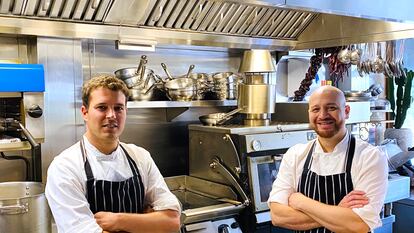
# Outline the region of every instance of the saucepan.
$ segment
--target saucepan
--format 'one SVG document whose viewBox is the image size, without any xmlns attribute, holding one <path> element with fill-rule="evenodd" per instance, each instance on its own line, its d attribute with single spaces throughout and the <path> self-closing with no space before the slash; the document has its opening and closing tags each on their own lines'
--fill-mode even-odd
<svg viewBox="0 0 414 233">
<path fill-rule="evenodd" d="M 131 67 L 120 69 L 114 72 L 116 77 L 120 79 L 126 84 L 128 88 L 133 88 L 136 86 L 143 84 L 145 77 L 147 76 L 146 71 L 146 67 L 147 59 L 146 55 L 142 55 L 139 63 L 138 68 L 132 67 Z"/>
<path fill-rule="evenodd" d="M 203 125 L 214 126 L 223 124 L 232 118 L 234 114 L 235 114 L 244 109 L 242 108 L 238 108 L 226 113 L 214 113 L 200 116 L 199 119 Z"/>
<path fill-rule="evenodd" d="M 196 94 L 197 89 L 196 88 L 196 81 L 190 78 L 177 78 L 179 79 L 166 80 L 164 87 L 165 90 L 169 99 L 175 101 L 191 101 Z"/>
</svg>

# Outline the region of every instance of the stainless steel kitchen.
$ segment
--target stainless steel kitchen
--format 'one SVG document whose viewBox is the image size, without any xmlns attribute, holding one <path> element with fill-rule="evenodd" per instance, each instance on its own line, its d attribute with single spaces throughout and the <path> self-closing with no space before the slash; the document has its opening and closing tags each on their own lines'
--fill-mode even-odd
<svg viewBox="0 0 414 233">
<path fill-rule="evenodd" d="M 178 232 L 158 229 L 164 219 L 152 217 L 154 230 L 149 230 L 139 221 L 130 228 L 107 229 L 100 222 L 99 212 L 89 210 L 89 192 L 84 184 L 77 186 L 55 183 L 62 189 L 51 191 L 52 181 L 58 180 L 61 159 L 67 149 L 80 144 L 82 167 L 72 174 L 90 182 L 86 164 L 90 157 L 83 154 L 89 146 L 106 157 L 114 155 L 101 152 L 88 136 L 93 131 L 87 117 L 90 111 L 85 103 L 85 88 L 97 76 L 115 77 L 129 93 L 125 108 L 125 126 L 115 141 L 132 172 L 138 164 L 138 179 L 148 191 L 145 168 L 124 146 L 133 144 L 147 153 L 154 166 L 151 171 L 163 177 L 157 194 L 145 194 L 145 209 L 128 215 L 155 216 L 171 209 L 149 201 L 167 190 L 179 204 L 179 233 L 231 233 L 342 232 L 413 233 L 414 211 L 414 120 L 412 79 L 414 75 L 414 15 L 410 13 L 411 0 L 346 1 L 302 0 L 2 0 L 0 8 L 0 233 L 111 232 Z M 77 219 L 73 219 L 62 210 L 68 206 L 55 200 L 70 197 L 75 191 L 83 195 L 82 207 L 78 202 L 67 209 L 88 209 Z M 320 130 L 334 127 L 338 134 L 324 137 Z M 320 108 L 326 120 L 322 123 L 312 119 Z M 336 141 L 331 150 L 326 149 L 324 142 L 334 137 Z M 320 188 L 326 193 L 333 192 L 334 199 L 323 200 Z M 324 100 L 329 93 L 328 106 L 314 105 Z M 116 223 L 118 211 L 105 210 L 114 214 L 111 220 Z M 340 188 L 340 198 L 336 202 L 336 187 Z M 109 159 L 98 158 L 98 162 L 109 164 Z M 344 105 L 332 106 L 336 100 Z M 113 170 L 114 174 L 131 174 Z M 338 155 L 343 161 L 338 166 Z M 342 145 L 344 153 L 337 152 Z"/>
</svg>

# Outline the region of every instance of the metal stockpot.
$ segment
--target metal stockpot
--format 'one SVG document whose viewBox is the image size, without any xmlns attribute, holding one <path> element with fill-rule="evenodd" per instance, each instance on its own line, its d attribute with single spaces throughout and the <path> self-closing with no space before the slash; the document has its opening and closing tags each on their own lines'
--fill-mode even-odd
<svg viewBox="0 0 414 233">
<path fill-rule="evenodd" d="M 44 192 L 43 184 L 35 182 L 5 182 L 0 184 L 0 231 L 10 233 L 51 233 L 51 214 Z"/>
</svg>

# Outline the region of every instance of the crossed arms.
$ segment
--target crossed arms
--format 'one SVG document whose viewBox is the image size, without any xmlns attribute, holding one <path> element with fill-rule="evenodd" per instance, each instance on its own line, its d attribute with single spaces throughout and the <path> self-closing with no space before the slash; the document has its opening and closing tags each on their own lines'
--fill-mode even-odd
<svg viewBox="0 0 414 233">
<path fill-rule="evenodd" d="M 94 215 L 95 219 L 99 226 L 103 229 L 103 233 L 116 232 L 142 233 L 147 232 L 152 232 L 156 233 L 161 232 L 179 232 L 180 225 L 179 212 L 172 210 L 164 210 L 160 211 L 153 211 L 148 213 L 138 214 L 121 213 L 103 212 L 99 212 Z"/>
<path fill-rule="evenodd" d="M 289 204 L 285 205 L 275 202 L 271 202 L 270 206 L 272 222 L 275 225 L 294 230 L 307 230 L 320 227 L 325 227 L 334 232 L 340 233 L 343 232 L 369 232 L 369 227 L 356 213 L 352 212 L 352 208 L 359 208 L 367 204 L 368 204 L 368 199 L 363 191 L 352 191 L 342 199 L 338 206 L 324 204 L 309 198 L 300 193 L 292 193 L 289 197 Z"/>
</svg>

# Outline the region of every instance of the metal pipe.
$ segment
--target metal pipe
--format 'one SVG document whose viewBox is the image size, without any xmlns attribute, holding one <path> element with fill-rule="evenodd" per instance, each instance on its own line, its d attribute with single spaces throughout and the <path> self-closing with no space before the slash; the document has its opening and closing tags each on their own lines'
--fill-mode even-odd
<svg viewBox="0 0 414 233">
<path fill-rule="evenodd" d="M 26 137 L 33 148 L 33 150 L 40 145 L 35 141 L 35 140 L 31 134 L 21 123 L 17 121 L 15 122 L 18 122 L 19 126 L 21 129 L 23 133 Z"/>
</svg>

